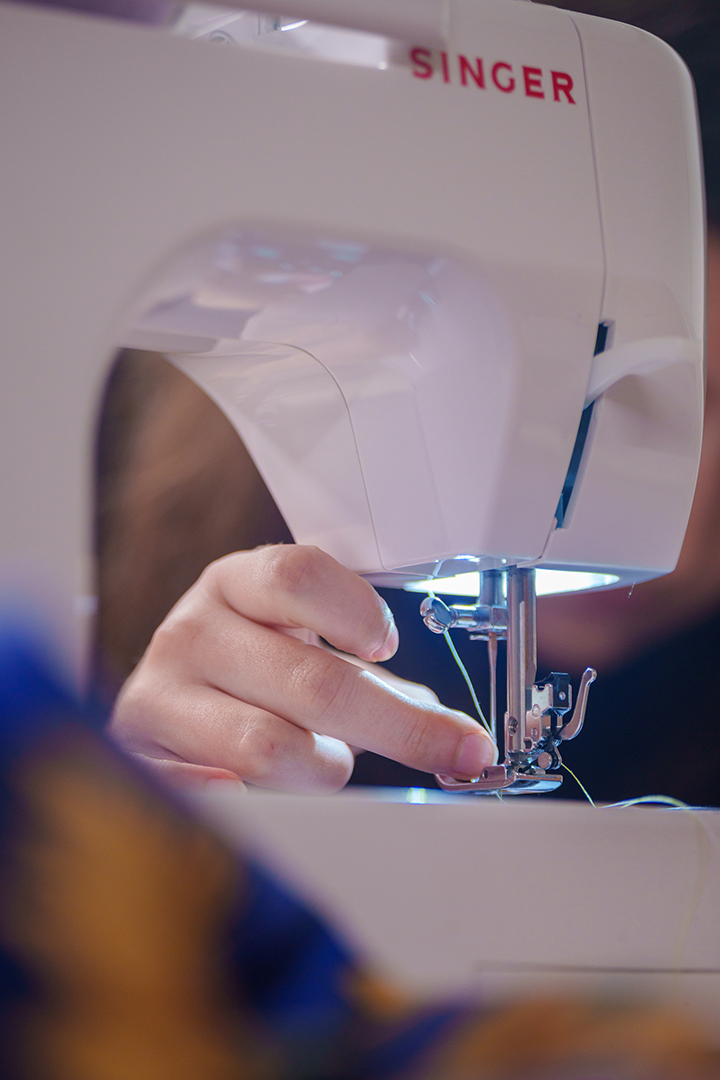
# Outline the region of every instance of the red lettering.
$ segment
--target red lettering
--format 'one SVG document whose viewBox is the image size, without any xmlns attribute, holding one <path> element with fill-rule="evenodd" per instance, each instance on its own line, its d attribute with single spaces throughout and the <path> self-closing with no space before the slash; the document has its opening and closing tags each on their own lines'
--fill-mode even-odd
<svg viewBox="0 0 720 1080">
<path fill-rule="evenodd" d="M 541 98 L 545 97 L 541 82 L 542 74 L 542 69 L 524 66 L 523 69 L 525 92 L 526 96 Z"/>
<path fill-rule="evenodd" d="M 478 57 L 471 59 L 461 53 L 452 57 L 453 64 L 457 60 L 460 83 L 464 87 L 473 84 L 482 89 L 486 88 L 484 60 Z M 409 52 L 413 77 L 424 80 L 432 78 L 436 70 L 431 49 L 416 47 Z M 516 89 L 517 83 L 511 64 L 500 61 L 492 66 L 490 76 L 495 87 L 503 93 L 511 93 Z M 536 67 L 522 66 L 524 96 L 542 99 L 546 97 L 543 82 L 543 69 Z M 572 104 L 577 104 L 573 95 L 574 84 L 573 79 L 567 72 L 551 71 L 553 97 L 556 102 L 565 101 Z M 451 83 L 451 57 L 443 50 L 440 55 L 440 70 L 443 82 Z"/>
<path fill-rule="evenodd" d="M 422 79 L 429 79 L 433 74 L 433 67 L 431 61 L 431 54 L 428 49 L 420 48 L 415 48 L 409 53 L 414 66 L 412 73 L 414 77 Z"/>
<path fill-rule="evenodd" d="M 560 94 L 563 93 L 569 103 L 576 104 L 575 100 L 572 96 L 571 92 L 574 85 L 573 80 L 569 74 L 561 72 L 551 71 L 554 96 L 554 101 L 560 101 Z"/>
<path fill-rule="evenodd" d="M 492 80 L 497 88 L 505 93 L 512 92 L 515 88 L 515 80 L 512 74 L 512 67 L 508 64 L 503 62 L 499 62 L 493 65 L 491 73 Z M 502 69 L 510 73 L 509 77 L 506 83 L 499 82 L 498 74 Z"/>
<path fill-rule="evenodd" d="M 483 61 L 479 58 L 475 58 L 476 67 L 474 68 L 471 63 L 464 55 L 460 54 L 458 57 L 461 83 L 464 86 L 468 85 L 467 78 L 468 74 L 471 76 L 477 86 L 481 88 L 485 88 L 485 84 L 483 66 Z"/>
</svg>

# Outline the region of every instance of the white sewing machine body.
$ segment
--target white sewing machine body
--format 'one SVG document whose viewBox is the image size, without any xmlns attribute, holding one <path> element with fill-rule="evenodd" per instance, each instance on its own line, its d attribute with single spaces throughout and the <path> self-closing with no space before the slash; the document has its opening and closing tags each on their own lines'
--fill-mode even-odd
<svg viewBox="0 0 720 1080">
<path fill-rule="evenodd" d="M 703 269 L 702 199 L 692 90 L 685 71 L 668 48 L 636 29 L 503 1 L 453 6 L 445 48 L 377 48 L 336 86 L 337 63 L 305 74 L 299 101 L 325 76 L 334 106 L 331 122 L 308 101 L 313 144 L 290 154 L 294 228 L 265 226 L 225 239 L 210 287 L 172 288 L 142 327 L 193 331 L 192 306 L 238 309 L 239 339 L 177 362 L 216 398 L 243 434 L 298 539 L 317 544 L 351 567 L 386 582 L 453 573 L 452 559 L 469 555 L 458 568 L 527 564 L 612 574 L 615 580 L 638 581 L 673 568 L 684 531 L 699 453 L 702 407 Z M 585 455 L 561 528 L 555 519 L 584 406 L 600 394 Z M 348 199 L 341 229 L 300 223 L 332 194 Z M 223 29 L 245 53 L 262 41 L 226 16 Z M 322 32 L 296 28 L 298 58 L 320 52 Z M 610 352 L 592 364 L 599 324 L 606 328 Z M 322 163 L 322 177 L 295 167 L 303 158 Z M 132 340 L 151 346 L 156 339 L 143 332 Z"/>
<path fill-rule="evenodd" d="M 397 581 L 424 575 L 439 562 L 470 555 L 484 567 L 515 563 L 598 571 L 636 582 L 674 567 L 691 503 L 701 440 L 703 305 L 702 194 L 692 87 L 681 61 L 664 44 L 633 28 L 513 0 L 456 1 L 406 45 L 357 34 L 359 63 L 315 27 L 316 55 L 290 43 L 295 31 L 242 38 L 236 48 L 184 40 L 160 30 L 31 7 L 3 6 L 0 129 L 5 159 L 1 221 L 5 387 L 0 438 L 10 468 L 3 471 L 3 562 L 61 587 L 64 606 L 92 592 L 88 467 L 101 385 L 115 347 L 134 344 L 167 352 L 220 402 L 244 437 L 298 541 L 316 543 L 356 571 Z M 598 400 L 563 529 L 554 525 L 586 398 L 609 384 Z M 600 323 L 610 327 L 603 371 L 592 358 Z"/>
<path fill-rule="evenodd" d="M 255 791 L 248 796 L 222 789 L 194 794 L 190 802 L 230 842 L 255 855 L 305 901 L 324 914 L 332 926 L 372 968 L 413 993 L 437 999 L 478 995 L 483 1002 L 535 995 L 572 999 L 584 994 L 611 1000 L 662 1001 L 703 1025 L 720 1046 L 720 928 L 716 913 L 720 886 L 720 814 L 643 807 L 602 809 L 552 800 L 480 799 L 419 789 L 374 791 L 349 790 L 329 799 Z"/>
</svg>

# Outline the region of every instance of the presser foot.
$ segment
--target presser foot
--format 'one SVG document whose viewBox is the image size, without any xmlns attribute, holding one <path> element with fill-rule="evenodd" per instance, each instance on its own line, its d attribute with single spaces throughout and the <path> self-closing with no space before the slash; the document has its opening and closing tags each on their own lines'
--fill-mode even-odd
<svg viewBox="0 0 720 1080">
<path fill-rule="evenodd" d="M 486 767 L 479 778 L 468 781 L 461 781 L 446 775 L 436 774 L 435 778 L 442 790 L 455 793 L 469 792 L 477 794 L 516 794 L 549 792 L 558 788 L 562 783 L 562 776 L 558 773 L 552 773 L 538 767 L 531 767 L 523 772 L 505 764 Z"/>
</svg>

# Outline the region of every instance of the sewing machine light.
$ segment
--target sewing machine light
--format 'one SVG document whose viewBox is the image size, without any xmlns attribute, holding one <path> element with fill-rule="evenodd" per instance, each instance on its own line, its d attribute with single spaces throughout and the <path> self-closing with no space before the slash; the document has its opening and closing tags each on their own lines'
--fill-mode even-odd
<svg viewBox="0 0 720 1080">
<path fill-rule="evenodd" d="M 577 571 L 542 569 L 536 569 L 536 592 L 538 596 L 577 592 L 610 587 L 616 584 L 620 578 L 614 575 Z M 403 587 L 408 591 L 478 597 L 480 590 L 480 574 L 476 571 L 443 578 L 409 582 Z"/>
</svg>

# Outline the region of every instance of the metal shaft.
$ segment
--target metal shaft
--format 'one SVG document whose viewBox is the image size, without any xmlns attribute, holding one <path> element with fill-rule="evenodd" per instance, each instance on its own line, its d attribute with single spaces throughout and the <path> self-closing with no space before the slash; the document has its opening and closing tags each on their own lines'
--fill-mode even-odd
<svg viewBox="0 0 720 1080">
<path fill-rule="evenodd" d="M 498 636 L 496 632 L 490 630 L 487 635 L 488 641 L 488 651 L 490 694 L 490 725 L 493 739 L 497 745 L 497 646 Z M 481 573 L 481 581 L 480 594 L 478 600 L 480 604 L 493 608 L 498 608 L 503 606 L 505 602 L 503 591 L 503 573 L 499 570 L 491 570 Z"/>
<path fill-rule="evenodd" d="M 505 718 L 505 754 L 522 753 L 525 749 L 527 713 L 532 707 L 532 687 L 536 678 L 537 661 L 535 570 L 513 567 L 507 571 L 507 596 L 508 618 L 507 643 L 507 710 Z"/>
<path fill-rule="evenodd" d="M 490 696 L 490 727 L 493 740 L 497 745 L 497 639 L 497 634 L 492 631 L 488 633 L 488 653 Z"/>
</svg>

